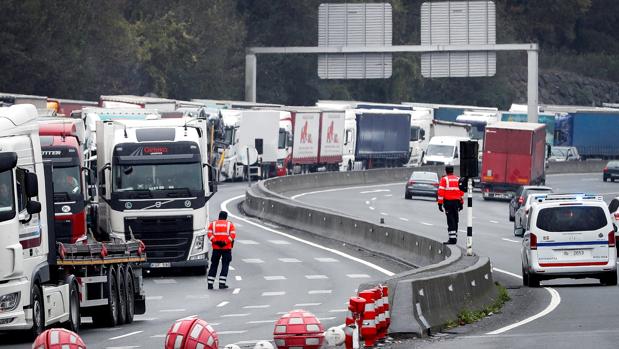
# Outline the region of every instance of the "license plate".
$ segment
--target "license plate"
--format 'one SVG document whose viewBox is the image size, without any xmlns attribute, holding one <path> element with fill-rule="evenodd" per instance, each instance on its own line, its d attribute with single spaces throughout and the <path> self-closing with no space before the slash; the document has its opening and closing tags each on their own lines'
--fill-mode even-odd
<svg viewBox="0 0 619 349">
<path fill-rule="evenodd" d="M 500 193 L 495 193 L 494 192 L 493 197 L 498 198 L 507 199 L 512 197 L 508 194 Z"/>
<path fill-rule="evenodd" d="M 171 263 L 167 262 L 165 263 L 150 263 L 150 268 L 167 268 L 171 267 Z"/>
<path fill-rule="evenodd" d="M 583 257 L 586 255 L 586 251 L 584 250 L 565 250 L 561 252 L 562 255 L 566 257 Z"/>
</svg>

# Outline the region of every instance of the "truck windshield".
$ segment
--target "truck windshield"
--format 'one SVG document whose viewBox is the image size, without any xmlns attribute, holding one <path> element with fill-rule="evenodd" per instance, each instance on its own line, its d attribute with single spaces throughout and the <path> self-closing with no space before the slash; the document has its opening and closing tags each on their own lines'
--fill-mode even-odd
<svg viewBox="0 0 619 349">
<path fill-rule="evenodd" d="M 555 157 L 567 157 L 567 148 L 563 148 L 553 147 L 551 149 L 551 155 Z"/>
<path fill-rule="evenodd" d="M 454 146 L 450 145 L 444 145 L 430 144 L 427 148 L 426 155 L 429 156 L 437 156 L 452 157 L 454 154 Z"/>
<path fill-rule="evenodd" d="M 231 127 L 226 127 L 224 131 L 224 141 L 225 143 L 230 145 L 233 144 L 234 138 L 235 128 Z"/>
<path fill-rule="evenodd" d="M 601 207 L 593 206 L 562 206 L 560 207 L 552 207 L 543 209 L 539 212 L 536 223 L 538 228 L 550 232 L 564 232 L 587 231 L 594 231 L 603 228 L 608 224 L 605 212 Z"/>
<path fill-rule="evenodd" d="M 0 221 L 4 221 L 13 218 L 15 210 L 14 211 L 15 206 L 14 193 L 13 188 L 12 171 L 8 170 L 0 173 Z"/>
<path fill-rule="evenodd" d="M 79 166 L 59 167 L 54 166 L 52 173 L 52 176 L 55 194 L 66 194 L 72 197 L 77 196 L 81 194 L 80 175 L 80 170 Z"/>
<path fill-rule="evenodd" d="M 137 191 L 146 190 L 150 191 L 181 190 L 195 192 L 203 190 L 202 179 L 202 167 L 200 163 L 182 163 L 180 164 L 163 164 L 129 165 L 120 165 L 115 167 L 114 179 L 114 192 L 120 192 Z"/>
</svg>

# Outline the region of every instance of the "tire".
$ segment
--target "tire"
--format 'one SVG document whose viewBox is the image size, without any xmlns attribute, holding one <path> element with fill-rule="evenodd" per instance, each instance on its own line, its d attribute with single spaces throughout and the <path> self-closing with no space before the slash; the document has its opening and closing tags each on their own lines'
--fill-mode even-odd
<svg viewBox="0 0 619 349">
<path fill-rule="evenodd" d="M 528 278 L 528 286 L 534 288 L 536 288 L 540 287 L 540 279 L 537 275 L 527 272 Z"/>
<path fill-rule="evenodd" d="M 412 194 L 408 193 L 405 193 L 405 199 L 409 200 L 412 199 Z"/>
<path fill-rule="evenodd" d="M 135 309 L 135 285 L 132 271 L 129 267 L 125 273 L 126 297 L 126 312 L 125 323 L 128 324 L 132 323 L 134 321 Z"/>
<path fill-rule="evenodd" d="M 45 329 L 45 319 L 44 302 L 41 289 L 39 285 L 35 285 L 32 289 L 32 304 L 33 326 L 30 331 L 31 337 L 35 338 L 42 333 Z"/>
<path fill-rule="evenodd" d="M 71 282 L 69 288 L 69 320 L 65 323 L 63 327 L 78 334 L 81 324 L 80 305 L 79 290 L 76 282 Z"/>
<path fill-rule="evenodd" d="M 529 276 L 527 271 L 526 271 L 524 266 L 522 266 L 522 274 L 523 286 L 529 287 Z"/>
<path fill-rule="evenodd" d="M 117 272 L 118 298 L 119 302 L 118 313 L 118 324 L 122 324 L 126 323 L 127 311 L 127 298 L 126 277 L 124 268 L 120 267 Z"/>
<path fill-rule="evenodd" d="M 104 295 L 107 296 L 108 304 L 97 309 L 93 314 L 93 322 L 99 326 L 115 327 L 118 323 L 118 313 L 119 309 L 118 290 L 116 274 L 111 267 L 108 271 L 108 281 L 104 287 Z"/>
<path fill-rule="evenodd" d="M 600 280 L 602 285 L 611 286 L 616 286 L 617 284 L 617 272 L 615 271 L 611 272 L 609 272 L 604 275 Z"/>
</svg>

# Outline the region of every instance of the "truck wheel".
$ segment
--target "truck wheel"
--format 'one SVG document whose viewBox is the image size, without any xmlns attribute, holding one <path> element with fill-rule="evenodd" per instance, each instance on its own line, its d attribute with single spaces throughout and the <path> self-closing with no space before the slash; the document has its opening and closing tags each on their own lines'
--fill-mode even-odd
<svg viewBox="0 0 619 349">
<path fill-rule="evenodd" d="M 31 330 L 31 335 L 34 339 L 43 332 L 45 328 L 45 314 L 42 293 L 40 286 L 35 285 L 32 290 L 32 298 L 33 326 Z"/>
<path fill-rule="evenodd" d="M 118 296 L 118 287 L 116 275 L 112 267 L 108 271 L 108 280 L 104 288 L 104 294 L 107 298 L 108 304 L 98 309 L 93 314 L 93 322 L 98 325 L 113 327 L 118 324 L 119 301 Z"/>
<path fill-rule="evenodd" d="M 127 296 L 126 279 L 125 272 L 124 268 L 120 267 L 117 272 L 118 288 L 118 297 L 119 301 L 118 314 L 118 324 L 122 324 L 126 323 L 127 307 Z"/>
<path fill-rule="evenodd" d="M 133 322 L 135 313 L 135 291 L 133 275 L 132 269 L 128 268 L 125 274 L 126 296 L 126 312 L 125 323 L 129 324 Z"/>
<path fill-rule="evenodd" d="M 69 320 L 65 323 L 64 327 L 69 330 L 78 333 L 80 328 L 81 323 L 80 306 L 80 302 L 78 286 L 74 281 L 69 284 Z"/>
</svg>

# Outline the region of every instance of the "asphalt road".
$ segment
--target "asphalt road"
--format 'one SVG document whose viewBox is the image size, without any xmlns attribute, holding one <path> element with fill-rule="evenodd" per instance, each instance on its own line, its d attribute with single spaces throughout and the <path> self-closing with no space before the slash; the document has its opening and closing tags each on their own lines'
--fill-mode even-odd
<svg viewBox="0 0 619 349">
<path fill-rule="evenodd" d="M 515 303 L 519 309 L 511 309 L 509 317 L 499 317 L 473 329 L 465 335 L 447 337 L 437 340 L 415 342 L 414 346 L 445 348 L 473 347 L 478 348 L 545 348 L 550 347 L 573 348 L 591 347 L 598 348 L 616 348 L 619 341 L 617 326 L 619 319 L 619 288 L 600 286 L 597 279 L 584 279 L 580 280 L 561 279 L 541 282 L 546 288 L 526 290 L 526 295 Z M 412 200 L 404 200 L 404 183 L 311 193 L 288 193 L 298 200 L 314 205 L 331 209 L 378 222 L 382 219 L 387 224 L 443 241 L 447 239 L 445 215 L 439 212 L 433 199 L 416 198 Z M 495 269 L 494 277 L 509 288 L 518 288 L 521 282 L 520 238 L 513 236 L 513 223 L 508 221 L 508 208 L 506 202 L 485 201 L 475 193 L 473 212 L 474 232 L 474 250 L 477 254 L 489 256 Z M 548 176 L 547 184 L 559 192 L 590 192 L 602 194 L 607 202 L 612 198 L 619 195 L 619 183 L 602 183 L 601 174 L 564 174 Z M 462 210 L 460 225 L 459 244 L 465 246 L 466 216 Z M 529 320 L 526 324 L 506 330 L 502 327 L 523 320 Z M 531 321 L 530 317 L 545 310 L 548 314 Z M 520 297 L 524 290 L 515 290 L 513 294 Z M 500 334 L 487 334 L 500 329 Z M 407 343 L 401 348 L 409 347 L 413 344 Z"/>
<path fill-rule="evenodd" d="M 167 275 L 146 277 L 145 282 L 147 297 L 147 313 L 137 317 L 135 323 L 112 328 L 94 328 L 86 319 L 80 334 L 89 348 L 161 348 L 167 331 L 176 319 L 191 316 L 197 316 L 209 322 L 219 334 L 221 348 L 226 344 L 237 343 L 250 348 L 257 340 L 272 340 L 275 321 L 284 313 L 300 307 L 315 314 L 327 328 L 344 323 L 347 299 L 354 294 L 359 284 L 370 280 L 383 278 L 386 271 L 400 272 L 404 267 L 342 246 L 333 246 L 332 242 L 319 240 L 308 235 L 295 232 L 295 236 L 315 242 L 314 246 L 277 233 L 288 233 L 292 231 L 270 225 L 263 227 L 254 220 L 248 221 L 232 218 L 237 228 L 238 237 L 233 252 L 232 269 L 228 277 L 230 289 L 226 290 L 206 290 L 206 277 L 181 276 L 174 273 Z M 215 217 L 223 201 L 244 194 L 246 183 L 223 184 L 210 203 L 211 218 Z M 0 342 L 3 348 L 30 348 L 31 344 L 21 335 L 8 334 L 0 336 Z M 231 213 L 240 216 L 237 206 L 241 198 L 227 204 Z M 341 253 L 337 254 L 322 247 L 334 247 L 359 260 L 354 260 Z M 380 265 L 385 271 L 368 266 L 369 262 Z"/>
</svg>

